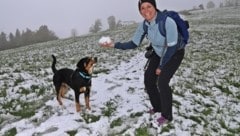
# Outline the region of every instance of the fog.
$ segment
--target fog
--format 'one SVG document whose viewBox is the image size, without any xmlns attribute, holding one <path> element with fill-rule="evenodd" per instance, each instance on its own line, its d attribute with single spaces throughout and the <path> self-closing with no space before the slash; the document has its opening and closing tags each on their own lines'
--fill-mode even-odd
<svg viewBox="0 0 240 136">
<path fill-rule="evenodd" d="M 0 32 L 4 32 L 8 35 L 11 31 L 14 35 L 17 28 L 22 31 L 28 28 L 34 31 L 38 29 L 42 25 L 47 25 L 50 30 L 54 31 L 57 36 L 61 38 L 69 37 L 71 34 L 71 30 L 73 29 L 77 30 L 77 34 L 80 35 L 88 33 L 89 29 L 94 23 L 96 19 L 101 19 L 103 25 L 103 29 L 108 28 L 107 21 L 108 16 L 115 16 L 116 20 L 127 21 L 134 21 L 138 22 L 142 20 L 142 18 L 139 13 L 137 4 L 139 0 L 85 0 L 87 1 L 79 0 L 0 0 Z M 196 7 L 203 3 L 204 7 L 209 0 L 156 0 L 158 9 L 169 9 L 178 11 L 185 9 L 191 9 L 195 6 Z M 218 6 L 221 0 L 211 0 Z"/>
</svg>

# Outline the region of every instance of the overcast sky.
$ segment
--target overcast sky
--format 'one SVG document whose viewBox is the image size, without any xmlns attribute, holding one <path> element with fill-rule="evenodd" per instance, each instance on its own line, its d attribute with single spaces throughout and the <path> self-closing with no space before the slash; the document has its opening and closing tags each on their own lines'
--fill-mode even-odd
<svg viewBox="0 0 240 136">
<path fill-rule="evenodd" d="M 27 28 L 31 29 L 33 31 L 37 30 L 41 25 L 47 25 L 50 30 L 54 31 L 57 36 L 61 38 L 68 37 L 71 35 L 71 29 L 76 29 L 78 34 L 79 35 L 88 33 L 90 26 L 94 23 L 96 19 L 101 19 L 102 22 L 105 28 L 107 27 L 107 18 L 112 15 L 115 16 L 116 20 L 129 21 L 141 21 L 142 19 L 138 11 L 138 5 L 137 7 L 138 0 L 0 0 L 0 32 L 4 32 L 8 35 L 11 31 L 14 35 L 17 28 L 21 31 Z M 190 9 L 195 6 L 202 4 L 206 5 L 209 0 L 156 0 L 158 9 L 170 9 L 175 10 Z M 220 0 L 210 0 L 218 4 Z"/>
</svg>

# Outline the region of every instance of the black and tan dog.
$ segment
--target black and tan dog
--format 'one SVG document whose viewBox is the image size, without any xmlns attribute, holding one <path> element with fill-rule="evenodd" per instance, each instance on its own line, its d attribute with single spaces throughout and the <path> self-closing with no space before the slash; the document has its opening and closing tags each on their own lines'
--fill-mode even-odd
<svg viewBox="0 0 240 136">
<path fill-rule="evenodd" d="M 79 102 L 79 97 L 81 93 L 84 93 L 86 107 L 90 110 L 91 109 L 89 101 L 91 86 L 91 79 L 93 71 L 94 64 L 97 62 L 97 58 L 89 57 L 82 58 L 77 64 L 76 66 L 77 66 L 76 70 L 68 69 L 70 68 L 65 68 L 57 70 L 55 66 L 56 64 L 56 58 L 53 54 L 52 56 L 53 60 L 52 66 L 52 70 L 54 74 L 53 78 L 53 82 L 55 87 L 57 96 L 57 100 L 61 106 L 63 104 L 61 98 L 62 96 L 64 99 L 64 95 L 67 91 L 69 87 L 73 89 L 75 94 L 76 111 L 78 112 L 81 111 L 80 100 Z"/>
</svg>

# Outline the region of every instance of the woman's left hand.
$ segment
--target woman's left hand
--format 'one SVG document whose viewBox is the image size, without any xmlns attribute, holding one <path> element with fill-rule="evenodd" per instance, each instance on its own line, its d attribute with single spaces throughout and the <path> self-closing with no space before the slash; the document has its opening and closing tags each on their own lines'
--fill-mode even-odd
<svg viewBox="0 0 240 136">
<path fill-rule="evenodd" d="M 159 68 L 157 68 L 155 73 L 157 73 L 155 74 L 159 76 L 161 72 L 161 69 Z"/>
<path fill-rule="evenodd" d="M 114 47 L 114 43 L 111 41 L 112 42 L 107 43 L 109 42 L 100 43 L 98 44 L 102 47 L 113 48 Z"/>
</svg>

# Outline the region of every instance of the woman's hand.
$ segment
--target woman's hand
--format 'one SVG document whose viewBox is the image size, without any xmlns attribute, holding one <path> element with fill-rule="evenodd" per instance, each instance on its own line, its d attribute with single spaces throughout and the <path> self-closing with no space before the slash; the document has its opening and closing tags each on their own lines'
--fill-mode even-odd
<svg viewBox="0 0 240 136">
<path fill-rule="evenodd" d="M 100 46 L 103 47 L 113 48 L 114 47 L 114 43 L 111 41 L 112 42 L 107 42 L 99 43 Z"/>
<path fill-rule="evenodd" d="M 157 76 L 158 74 L 158 77 L 161 73 L 161 69 L 159 68 L 157 68 L 155 72 Z"/>
<path fill-rule="evenodd" d="M 103 47 L 113 48 L 114 46 L 113 40 L 108 36 L 106 37 L 102 36 L 104 37 L 101 37 L 99 41 L 99 45 Z"/>
</svg>

